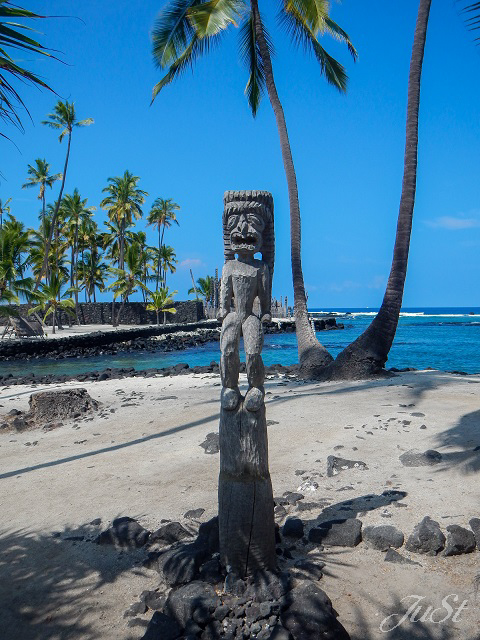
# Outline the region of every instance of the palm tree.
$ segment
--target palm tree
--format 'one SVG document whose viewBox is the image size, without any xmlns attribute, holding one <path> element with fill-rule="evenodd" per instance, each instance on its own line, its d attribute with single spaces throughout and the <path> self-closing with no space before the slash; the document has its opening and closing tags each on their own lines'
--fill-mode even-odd
<svg viewBox="0 0 480 640">
<path fill-rule="evenodd" d="M 3 225 L 3 218 L 4 214 L 9 214 L 11 209 L 10 206 L 11 198 L 8 198 L 4 203 L 0 198 L 0 230 Z"/>
<path fill-rule="evenodd" d="M 465 21 L 468 29 L 473 31 L 480 30 L 480 2 L 476 1 L 478 2 L 468 3 L 461 11 L 465 16 Z M 477 45 L 480 45 L 480 36 L 474 39 Z"/>
<path fill-rule="evenodd" d="M 295 171 L 283 109 L 277 93 L 271 60 L 272 44 L 260 13 L 257 0 L 250 0 L 249 6 L 242 0 L 203 3 L 196 0 L 173 0 L 159 15 L 153 31 L 153 54 L 156 64 L 162 69 L 169 67 L 167 75 L 154 87 L 152 101 L 165 86 L 209 49 L 209 44 L 219 38 L 222 32 L 231 25 L 243 21 L 240 31 L 240 44 L 241 54 L 249 70 L 249 79 L 245 90 L 253 116 L 257 111 L 262 93 L 266 89 L 275 115 L 289 195 L 291 238 L 291 255 L 297 340 L 301 371 L 308 377 L 333 359 L 326 349 L 319 343 L 309 322 L 301 261 L 301 237 L 299 200 Z M 329 3 L 323 0 L 284 0 L 281 11 L 281 20 L 295 44 L 300 45 L 314 54 L 328 82 L 342 92 L 346 91 L 347 77 L 344 67 L 328 54 L 318 41 L 317 36 L 327 33 L 346 43 L 350 52 L 355 59 L 357 55 L 348 35 L 329 16 Z"/>
<path fill-rule="evenodd" d="M 28 263 L 29 232 L 24 230 L 23 225 L 17 221 L 11 216 L 9 221 L 0 229 L 0 305 L 18 303 L 21 295 L 28 296 L 34 283 L 32 279 L 24 276 Z"/>
<path fill-rule="evenodd" d="M 85 254 L 83 259 L 77 264 L 79 284 L 80 290 L 85 290 L 86 295 L 88 295 L 88 301 L 96 302 L 96 291 L 97 287 L 101 291 L 105 290 L 106 283 L 109 273 L 109 269 L 107 265 L 102 259 L 98 252 L 90 251 Z"/>
<path fill-rule="evenodd" d="M 166 287 L 167 272 L 171 273 L 175 273 L 176 269 L 175 264 L 177 263 L 175 251 L 174 251 L 173 247 L 166 245 L 162 245 L 158 258 L 160 265 L 160 269 L 157 268 L 157 275 L 160 270 L 162 287 Z"/>
<path fill-rule="evenodd" d="M 118 240 L 119 246 L 118 265 L 121 270 L 124 265 L 125 243 L 125 229 L 132 224 L 134 218 L 139 219 L 143 213 L 141 208 L 148 193 L 138 188 L 137 184 L 140 178 L 131 174 L 127 169 L 122 177 L 108 177 L 109 184 L 102 191 L 108 194 L 100 203 L 100 207 L 108 211 L 108 216 L 111 224 L 115 224 L 118 229 Z"/>
<path fill-rule="evenodd" d="M 74 300 L 70 297 L 64 297 L 70 295 L 72 291 L 68 290 L 62 295 L 61 291 L 63 283 L 58 273 L 54 273 L 51 278 L 49 284 L 42 284 L 42 291 L 36 292 L 35 296 L 37 300 L 37 304 L 29 310 L 29 315 L 40 311 L 44 311 L 43 323 L 48 316 L 53 314 L 52 323 L 52 333 L 55 334 L 57 323 L 60 329 L 60 325 L 57 321 L 59 317 L 59 312 L 63 311 L 69 314 L 73 314 L 75 306 Z"/>
<path fill-rule="evenodd" d="M 404 170 L 402 188 L 392 263 L 384 297 L 379 311 L 370 325 L 357 339 L 339 354 L 334 362 L 320 377 L 347 378 L 365 377 L 379 372 L 383 369 L 395 336 L 401 308 L 406 277 L 415 198 L 418 142 L 418 119 L 420 99 L 420 83 L 431 0 L 420 0 L 415 32 L 409 73 Z"/>
<path fill-rule="evenodd" d="M 198 295 L 204 298 L 205 302 L 209 302 L 213 300 L 214 292 L 214 288 L 215 282 L 213 277 L 208 275 L 204 278 L 201 277 L 197 279 L 195 288 L 193 287 L 188 290 L 188 294 L 196 294 L 198 300 Z"/>
<path fill-rule="evenodd" d="M 45 255 L 47 259 L 54 232 L 57 226 L 57 219 L 58 213 L 62 199 L 69 159 L 73 129 L 88 126 L 94 122 L 93 118 L 88 118 L 80 121 L 77 119 L 74 104 L 67 101 L 63 102 L 59 100 L 55 106 L 53 112 L 47 116 L 49 118 L 41 123 L 60 132 L 59 139 L 60 144 L 66 135 L 67 137 L 67 148 L 63 174 L 59 194 L 55 206 L 52 218 L 52 224 L 49 237 L 48 236 L 46 251 Z M 36 292 L 47 267 L 46 260 L 35 285 Z"/>
<path fill-rule="evenodd" d="M 82 200 L 76 187 L 72 195 L 67 194 L 63 199 L 61 206 L 61 211 L 66 220 L 66 225 L 68 228 L 67 235 L 71 249 L 70 272 L 70 287 L 75 289 L 75 313 L 77 324 L 79 324 L 78 305 L 78 274 L 77 269 L 79 246 L 79 233 L 80 225 L 85 226 L 87 222 L 87 228 L 95 207 L 87 207 L 87 198 Z"/>
<path fill-rule="evenodd" d="M 151 298 L 151 302 L 147 305 L 146 309 L 150 311 L 156 311 L 157 325 L 160 325 L 159 318 L 160 312 L 163 312 L 163 324 L 166 324 L 166 313 L 176 314 L 177 310 L 173 305 L 174 303 L 173 298 L 179 291 L 175 291 L 169 292 L 168 287 L 163 287 L 158 290 L 148 293 Z"/>
<path fill-rule="evenodd" d="M 22 189 L 40 186 L 39 187 L 39 192 L 38 199 L 42 201 L 42 221 L 45 217 L 46 206 L 45 193 L 47 187 L 52 188 L 55 181 L 59 180 L 63 177 L 61 173 L 51 175 L 49 172 L 50 170 L 50 164 L 44 159 L 37 158 L 35 161 L 36 167 L 28 164 L 27 172 L 30 179 L 22 185 Z"/>
<path fill-rule="evenodd" d="M 126 269 L 116 268 L 111 267 L 111 273 L 117 277 L 116 281 L 109 285 L 108 288 L 113 290 L 114 294 L 114 303 L 117 297 L 122 297 L 122 302 L 115 319 L 112 308 L 112 322 L 113 326 L 118 326 L 120 322 L 120 318 L 127 300 L 138 288 L 147 289 L 142 281 L 142 276 L 141 247 L 136 243 L 134 243 L 127 248 L 125 255 L 125 263 Z"/>
<path fill-rule="evenodd" d="M 24 24 L 16 23 L 17 18 L 42 19 L 46 17 L 14 5 L 8 0 L 0 0 L 0 50 L 0 117 L 4 122 L 16 125 L 17 127 L 22 128 L 20 117 L 17 112 L 17 107 L 23 108 L 29 113 L 25 104 L 12 83 L 12 79 L 21 81 L 23 83 L 53 91 L 41 78 L 25 68 L 20 66 L 7 52 L 8 48 L 27 54 L 33 53 L 55 58 L 42 44 L 26 35 L 25 31 L 34 32 L 35 30 Z M 16 22 L 5 21 L 4 18 L 15 19 Z M 0 137 L 6 138 L 5 134 L 0 133 Z"/>
<path fill-rule="evenodd" d="M 156 226 L 158 231 L 158 255 L 160 255 L 163 242 L 165 229 L 171 227 L 172 223 L 179 225 L 179 223 L 176 217 L 175 211 L 180 210 L 180 206 L 171 199 L 166 199 L 158 198 L 154 201 L 148 216 L 147 221 L 148 225 Z M 159 288 L 159 284 L 161 279 L 160 272 L 161 261 L 159 259 L 157 270 L 157 289 Z"/>
<path fill-rule="evenodd" d="M 142 272 L 142 283 L 146 286 L 148 282 L 155 280 L 155 276 L 149 274 L 152 267 L 152 262 L 154 259 L 155 249 L 147 245 L 147 235 L 143 230 L 138 232 L 131 232 L 126 234 L 132 242 L 139 243 L 140 249 Z M 146 290 L 142 290 L 142 295 L 144 302 L 146 302 L 147 294 Z"/>
</svg>

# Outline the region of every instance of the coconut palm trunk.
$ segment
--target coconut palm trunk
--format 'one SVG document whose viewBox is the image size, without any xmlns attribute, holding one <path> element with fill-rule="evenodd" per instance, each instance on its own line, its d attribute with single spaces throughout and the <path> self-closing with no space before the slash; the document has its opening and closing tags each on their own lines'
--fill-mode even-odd
<svg viewBox="0 0 480 640">
<path fill-rule="evenodd" d="M 413 216 L 416 186 L 418 139 L 418 119 L 420 99 L 420 83 L 431 0 L 420 0 L 415 32 L 409 73 L 404 170 L 402 189 L 392 263 L 384 297 L 380 310 L 370 325 L 360 337 L 339 354 L 335 362 L 329 368 L 327 377 L 338 378 L 360 378 L 381 372 L 385 364 L 396 333 L 402 302 L 406 276 Z"/>
<path fill-rule="evenodd" d="M 292 276 L 294 293 L 294 307 L 297 342 L 301 374 L 307 377 L 314 377 L 318 371 L 322 369 L 334 359 L 318 341 L 308 319 L 308 314 L 301 259 L 301 231 L 300 212 L 297 182 L 284 113 L 276 88 L 269 49 L 265 38 L 257 0 L 252 0 L 251 5 L 255 28 L 255 33 L 264 67 L 267 91 L 275 116 L 279 136 L 283 162 L 287 181 L 290 209 L 291 255 Z"/>
<path fill-rule="evenodd" d="M 36 293 L 40 285 L 41 281 L 47 270 L 48 258 L 52 242 L 54 231 L 56 229 L 58 214 L 62 198 L 65 182 L 70 152 L 71 142 L 71 129 L 68 134 L 67 150 L 66 155 L 61 185 L 58 197 L 52 217 L 51 226 L 45 249 L 45 255 L 42 267 L 36 280 L 33 292 Z"/>
</svg>

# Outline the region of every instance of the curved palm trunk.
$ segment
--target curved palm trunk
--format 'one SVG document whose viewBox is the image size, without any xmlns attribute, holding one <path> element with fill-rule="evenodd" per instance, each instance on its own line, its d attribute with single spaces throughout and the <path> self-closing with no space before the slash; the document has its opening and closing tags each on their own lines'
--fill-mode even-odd
<svg viewBox="0 0 480 640">
<path fill-rule="evenodd" d="M 53 238 L 53 234 L 56 227 L 56 224 L 64 188 L 69 158 L 71 143 L 71 131 L 69 131 L 68 138 L 67 149 L 61 185 L 58 197 L 52 219 L 50 231 L 45 248 L 45 255 L 42 267 L 35 283 L 33 291 L 35 293 L 39 287 L 42 279 L 46 272 L 48 263 L 48 257 Z"/>
<path fill-rule="evenodd" d="M 279 136 L 283 162 L 287 180 L 290 210 L 291 252 L 292 275 L 294 294 L 294 310 L 298 351 L 301 373 L 306 377 L 312 377 L 334 359 L 319 342 L 309 322 L 301 259 L 301 225 L 297 182 L 283 109 L 276 89 L 270 55 L 263 31 L 257 0 L 251 0 L 251 5 L 255 28 L 255 33 L 264 67 L 268 96 L 274 112 Z"/>
<path fill-rule="evenodd" d="M 402 303 L 407 267 L 415 198 L 416 184 L 418 137 L 418 119 L 420 96 L 420 83 L 431 0 L 420 0 L 409 72 L 404 172 L 396 235 L 391 269 L 382 305 L 377 315 L 363 334 L 343 351 L 339 355 L 334 363 L 329 367 L 328 378 L 358 378 L 382 372 L 395 336 Z"/>
<path fill-rule="evenodd" d="M 157 275 L 156 284 L 156 288 L 157 292 L 159 290 L 160 278 L 160 259 L 162 242 L 160 229 L 160 225 L 159 224 L 158 230 L 159 236 L 158 254 Z"/>
</svg>

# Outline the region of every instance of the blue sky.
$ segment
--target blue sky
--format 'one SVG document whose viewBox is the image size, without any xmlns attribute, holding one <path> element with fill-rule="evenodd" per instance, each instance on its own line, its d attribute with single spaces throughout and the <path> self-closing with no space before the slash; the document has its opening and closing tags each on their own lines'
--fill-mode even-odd
<svg viewBox="0 0 480 640">
<path fill-rule="evenodd" d="M 164 89 L 150 108 L 151 87 L 162 77 L 151 59 L 150 31 L 164 1 L 86 0 L 82 2 L 25 0 L 22 5 L 40 13 L 73 16 L 42 21 L 43 42 L 61 51 L 65 65 L 54 61 L 29 59 L 27 63 L 53 86 L 61 98 L 75 101 L 78 118 L 94 117 L 95 125 L 75 131 L 65 192 L 78 188 L 90 205 L 98 206 L 108 177 L 122 174 L 127 169 L 141 177 L 139 186 L 150 193 L 143 210 L 146 216 L 155 197 L 172 198 L 181 205 L 180 226 L 168 231 L 165 240 L 175 248 L 179 265 L 169 284 L 185 300 L 192 268 L 196 278 L 213 272 L 223 264 L 221 221 L 223 191 L 227 189 L 268 189 L 275 195 L 276 253 L 274 296 L 288 295 L 293 303 L 290 266 L 288 197 L 275 122 L 267 97 L 253 120 L 243 93 L 248 76 L 239 59 L 235 27 L 209 56 L 199 60 L 195 68 Z M 354 2 L 333 3 L 332 17 L 348 32 L 360 55 L 355 65 L 344 47 L 326 37 L 321 44 L 346 65 L 351 80 L 346 97 L 327 85 L 314 59 L 295 49 L 276 22 L 277 3 L 262 1 L 264 17 L 275 43 L 274 73 L 286 116 L 298 180 L 302 220 L 304 274 L 311 307 L 379 306 L 390 267 L 402 180 L 408 71 L 418 2 Z M 438 0 L 432 3 L 422 80 L 417 195 L 404 306 L 478 306 L 480 231 L 479 151 L 480 147 L 480 49 L 464 26 L 454 0 Z M 56 102 L 56 96 L 33 89 L 21 89 L 34 123 L 25 118 L 25 133 L 7 130 L 20 151 L 6 141 L 0 141 L 1 199 L 13 198 L 12 213 L 29 225 L 35 225 L 40 207 L 34 190 L 21 190 L 28 164 L 44 156 L 55 171 L 62 171 L 65 149 L 53 131 L 39 124 Z M 97 209 L 96 217 L 100 224 L 106 213 Z"/>
</svg>

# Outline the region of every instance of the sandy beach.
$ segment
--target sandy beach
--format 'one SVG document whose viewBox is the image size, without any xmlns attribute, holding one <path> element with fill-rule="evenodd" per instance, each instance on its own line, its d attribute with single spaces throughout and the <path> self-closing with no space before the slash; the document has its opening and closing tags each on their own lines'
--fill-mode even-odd
<svg viewBox="0 0 480 640">
<path fill-rule="evenodd" d="M 13 409 L 27 411 L 30 394 L 45 389 L 83 386 L 101 405 L 97 413 L 50 430 L 0 431 L 1 520 L 0 559 L 1 637 L 7 639 L 140 639 L 153 612 L 126 618 L 124 612 L 144 590 L 155 589 L 159 574 L 142 566 L 145 551 L 119 551 L 89 541 L 120 515 L 131 516 L 152 532 L 165 520 L 179 521 L 194 531 L 198 524 L 183 517 L 188 510 L 203 508 L 202 522 L 215 515 L 219 454 L 207 455 L 200 446 L 207 434 L 218 431 L 220 378 L 212 373 L 148 379 L 130 378 L 92 383 L 4 388 L 0 393 L 0 413 L 6 414 Z M 391 524 L 402 530 L 406 539 L 424 515 L 438 521 L 443 531 L 452 523 L 468 528 L 469 519 L 480 516 L 480 505 L 477 475 L 480 469 L 480 376 L 460 376 L 432 371 L 418 371 L 381 380 L 337 383 L 307 383 L 272 375 L 266 382 L 266 403 L 269 426 L 270 468 L 275 496 L 298 489 L 306 496 L 299 504 L 311 503 L 311 508 L 288 507 L 286 516 L 299 515 L 308 525 L 323 513 L 337 515 L 345 508 L 365 525 Z M 420 565 L 400 565 L 384 561 L 384 553 L 369 548 L 363 542 L 355 548 L 326 547 L 321 555 L 326 564 L 320 585 L 331 598 L 339 618 L 354 640 L 369 638 L 478 639 L 480 631 L 474 579 L 479 572 L 479 552 L 451 557 L 431 557 L 398 550 Z M 455 621 L 404 623 L 388 634 L 379 629 L 383 618 L 407 610 L 407 596 L 424 596 L 423 606 L 441 607 L 442 599 L 453 593 L 468 604 Z M 438 450 L 443 459 L 433 466 L 408 467 L 398 458 L 407 451 Z M 331 478 L 327 476 L 327 455 L 365 462 L 367 468 L 347 468 Z M 400 500 L 386 498 L 391 491 L 406 492 Z"/>
</svg>

